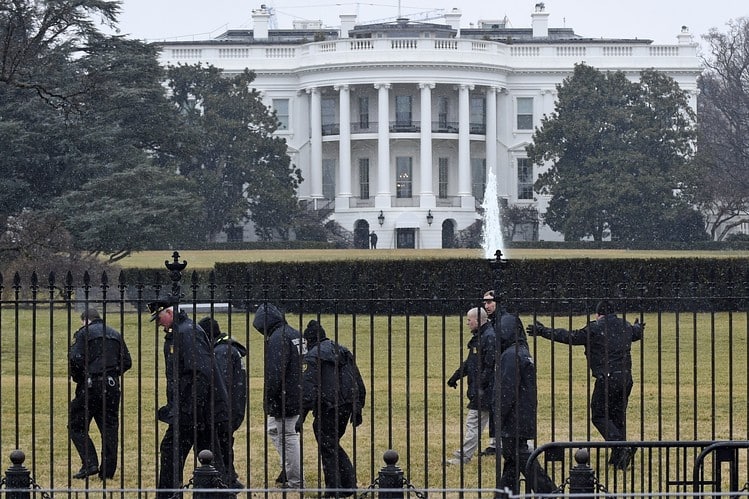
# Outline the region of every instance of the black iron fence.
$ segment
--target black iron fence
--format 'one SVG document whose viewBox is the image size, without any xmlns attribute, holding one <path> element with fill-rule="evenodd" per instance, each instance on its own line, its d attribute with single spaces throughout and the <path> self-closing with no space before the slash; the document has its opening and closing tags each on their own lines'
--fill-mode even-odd
<svg viewBox="0 0 749 499">
<path fill-rule="evenodd" d="M 16 276 L 0 282 L 0 457 L 22 448 L 35 483 L 48 490 L 94 489 L 139 490 L 152 498 L 159 470 L 159 443 L 165 430 L 156 413 L 166 400 L 162 346 L 163 333 L 145 310 L 145 303 L 178 290 L 183 296 L 180 306 L 196 322 L 207 315 L 216 319 L 230 336 L 247 347 L 247 416 L 235 436 L 234 457 L 239 479 L 249 491 L 274 490 L 280 469 L 279 458 L 267 434 L 263 402 L 264 337 L 251 327 L 257 304 L 271 303 L 286 311 L 288 324 L 302 331 L 310 318 L 320 321 L 330 337 L 352 350 L 368 390 L 362 426 L 348 429 L 342 443 L 354 462 L 360 494 L 370 493 L 383 468 L 383 455 L 389 448 L 398 451 L 398 466 L 410 492 L 496 491 L 503 463 L 494 456 L 478 456 L 459 466 L 444 465 L 462 443 L 468 410 L 464 384 L 453 390 L 444 383 L 464 358 L 470 334 L 464 317 L 468 309 L 480 305 L 483 293 L 467 285 L 465 294 L 443 299 L 441 290 L 415 286 L 409 298 L 392 298 L 383 286 L 370 286 L 370 292 L 324 298 L 313 289 L 284 289 L 262 282 L 241 291 L 214 281 L 181 280 L 180 269 L 171 269 L 172 285 L 98 276 Z M 736 280 L 720 297 L 710 296 L 710 285 L 689 290 L 661 288 L 657 297 L 637 297 L 637 284 L 628 283 L 627 299 L 616 301 L 620 317 L 647 323 L 643 339 L 632 346 L 634 384 L 627 413 L 627 446 L 638 448 L 631 465 L 623 471 L 608 465 L 608 457 L 617 443 L 604 443 L 590 420 L 590 398 L 594 385 L 581 347 L 530 338 L 530 347 L 537 366 L 538 400 L 537 439 L 531 444 L 559 491 L 569 492 L 577 449 L 589 451 L 589 466 L 598 492 L 630 494 L 747 491 L 749 480 L 749 357 L 749 282 Z M 133 368 L 123 376 L 119 434 L 119 466 L 112 480 L 73 478 L 81 463 L 68 437 L 68 404 L 74 393 L 66 356 L 83 309 L 96 307 L 106 324 L 122 332 L 133 359 Z M 521 305 L 521 321 L 541 320 L 546 326 L 577 329 L 592 319 L 595 302 L 608 296 L 566 296 L 553 292 L 553 282 L 548 290 L 503 289 L 505 299 Z M 306 488 L 312 492 L 326 488 L 311 424 L 301 431 L 302 467 Z M 185 478 L 200 465 L 195 456 L 186 465 Z M 94 424 L 90 430 L 98 450 L 101 444 Z M 488 445 L 488 433 L 480 435 L 479 449 Z"/>
</svg>

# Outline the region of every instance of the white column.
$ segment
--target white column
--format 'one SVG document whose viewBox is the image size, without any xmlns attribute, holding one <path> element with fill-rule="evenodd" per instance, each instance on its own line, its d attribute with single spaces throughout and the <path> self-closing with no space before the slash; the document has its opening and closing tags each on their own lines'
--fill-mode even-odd
<svg viewBox="0 0 749 499">
<path fill-rule="evenodd" d="M 497 167 L 497 141 L 498 137 L 497 132 L 498 128 L 497 117 L 497 87 L 490 86 L 486 90 L 486 107 L 487 111 L 486 120 L 486 153 L 485 151 L 487 173 L 492 170 L 495 174 L 495 178 L 499 179 L 499 173 Z"/>
<path fill-rule="evenodd" d="M 335 87 L 339 92 L 339 178 L 338 193 L 336 197 L 336 208 L 349 208 L 349 199 L 352 195 L 351 186 L 351 146 L 350 103 L 350 90 L 349 85 L 342 85 Z"/>
<path fill-rule="evenodd" d="M 380 83 L 374 85 L 378 91 L 378 170 L 377 193 L 375 201 L 375 206 L 379 208 L 389 208 L 391 203 L 390 178 L 390 158 L 389 135 L 389 84 Z"/>
<path fill-rule="evenodd" d="M 470 156 L 470 138 L 469 140 L 470 126 L 469 93 L 472 88 L 470 85 L 459 85 L 459 136 L 458 169 L 459 173 L 458 186 L 458 196 L 464 199 L 461 202 L 463 207 L 468 207 L 471 201 L 464 198 L 471 196 L 471 179 Z"/>
<path fill-rule="evenodd" d="M 420 206 L 423 207 L 431 208 L 436 206 L 436 200 L 433 189 L 433 177 L 432 134 L 431 124 L 432 118 L 431 95 L 431 91 L 436 85 L 432 83 L 419 83 L 421 91 L 421 100 L 420 104 L 421 108 L 420 117 L 421 122 L 420 145 Z"/>
<path fill-rule="evenodd" d="M 311 97 L 310 102 L 310 172 L 310 194 L 312 198 L 322 198 L 322 127 L 321 104 L 321 96 L 319 88 L 312 88 L 307 90 Z"/>
</svg>

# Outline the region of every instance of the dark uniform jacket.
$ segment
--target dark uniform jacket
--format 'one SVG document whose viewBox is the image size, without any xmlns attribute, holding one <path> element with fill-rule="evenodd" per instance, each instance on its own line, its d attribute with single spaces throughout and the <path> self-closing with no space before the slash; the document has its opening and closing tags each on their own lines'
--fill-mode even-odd
<svg viewBox="0 0 749 499">
<path fill-rule="evenodd" d="M 302 359 L 301 349 L 302 341 L 301 333 L 287 324 L 283 315 L 274 305 L 264 303 L 258 308 L 253 321 L 253 327 L 266 337 L 264 377 L 264 406 L 266 414 L 276 418 L 296 416 L 300 414 L 301 398 L 301 381 Z"/>
<path fill-rule="evenodd" d="M 305 365 L 303 379 L 303 409 L 317 414 L 318 407 L 325 408 L 330 408 L 350 403 L 354 412 L 360 411 L 364 406 L 366 398 L 366 390 L 361 375 L 351 352 L 345 347 L 325 337 L 307 352 L 304 358 Z"/>
<path fill-rule="evenodd" d="M 223 333 L 214 342 L 213 349 L 217 367 L 227 386 L 227 390 L 230 402 L 229 406 L 232 426 L 232 431 L 236 431 L 241 425 L 244 420 L 247 400 L 247 373 L 242 359 L 247 356 L 247 349 L 241 344 Z"/>
<path fill-rule="evenodd" d="M 190 320 L 184 311 L 180 310 L 171 328 L 165 335 L 164 352 L 167 386 L 167 405 L 159 410 L 159 419 L 169 424 L 194 425 L 199 428 L 206 428 L 215 424 L 228 421 L 228 399 L 225 385 L 217 369 L 207 335 L 201 328 Z M 179 422 L 173 418 L 179 413 Z"/>
<path fill-rule="evenodd" d="M 450 380 L 455 381 L 467 375 L 467 396 L 469 400 L 468 409 L 488 410 L 492 407 L 494 399 L 494 380 L 496 337 L 491 322 L 487 322 L 479 327 L 473 334 L 467 345 L 469 352 L 465 360 L 452 376 Z"/>
<path fill-rule="evenodd" d="M 83 383 L 88 377 L 119 376 L 131 368 L 132 364 L 131 356 L 125 343 L 120 334 L 114 329 L 105 325 L 101 319 L 96 319 L 81 327 L 74 335 L 74 340 L 69 351 L 69 360 L 70 374 L 74 382 Z"/>
<path fill-rule="evenodd" d="M 575 345 L 585 345 L 585 354 L 593 377 L 598 378 L 610 374 L 631 372 L 631 343 L 642 339 L 643 335 L 642 325 L 638 323 L 633 325 L 613 314 L 608 314 L 590 322 L 582 329 L 570 331 L 560 329 L 542 328 L 539 332 L 542 336 L 555 341 Z"/>
<path fill-rule="evenodd" d="M 501 437 L 523 440 L 536 438 L 537 397 L 536 370 L 534 361 L 525 342 L 520 341 L 510 345 L 500 355 L 498 362 L 500 385 L 500 394 L 499 403 L 495 410 L 499 412 L 500 432 Z"/>
</svg>

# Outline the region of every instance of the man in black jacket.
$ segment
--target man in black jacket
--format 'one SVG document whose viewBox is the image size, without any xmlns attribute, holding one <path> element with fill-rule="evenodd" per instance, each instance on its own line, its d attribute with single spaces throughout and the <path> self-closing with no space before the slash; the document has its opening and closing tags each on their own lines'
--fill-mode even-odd
<svg viewBox="0 0 749 499">
<path fill-rule="evenodd" d="M 589 368 L 596 381 L 590 402 L 591 420 L 606 441 L 626 441 L 626 412 L 628 401 L 633 385 L 631 370 L 631 343 L 643 339 L 645 323 L 639 323 L 637 318 L 633 325 L 626 321 L 617 317 L 610 302 L 601 300 L 596 306 L 596 319 L 590 322 L 582 329 L 570 331 L 563 329 L 553 329 L 546 327 L 538 321 L 527 327 L 528 334 L 541 336 L 554 341 L 575 345 L 584 345 Z M 615 447 L 608 463 L 616 468 L 625 469 L 630 465 L 635 449 L 624 447 Z"/>
<path fill-rule="evenodd" d="M 217 368 L 227 388 L 227 394 L 230 400 L 228 404 L 231 434 L 222 451 L 229 480 L 228 487 L 234 489 L 244 488 L 244 484 L 238 481 L 238 476 L 234 467 L 233 452 L 234 434 L 240 427 L 245 417 L 247 398 L 247 374 L 243 360 L 247 354 L 246 347 L 222 331 L 217 321 L 210 317 L 205 317 L 199 322 L 199 326 L 207 333 L 212 346 Z"/>
<path fill-rule="evenodd" d="M 447 385 L 453 388 L 457 388 L 458 382 L 462 377 L 467 376 L 468 414 L 466 419 L 464 440 L 461 449 L 455 451 L 452 457 L 446 460 L 446 465 L 455 465 L 469 462 L 478 447 L 481 433 L 488 424 L 494 399 L 494 376 L 496 339 L 494 329 L 488 319 L 487 312 L 482 308 L 473 308 L 468 311 L 466 318 L 468 327 L 471 331 L 472 336 L 467 345 L 469 352 L 467 358 L 447 381 Z"/>
<path fill-rule="evenodd" d="M 303 334 L 308 350 L 304 358 L 305 366 L 303 378 L 303 412 L 297 424 L 297 431 L 301 431 L 301 426 L 308 412 L 312 412 L 314 417 L 313 430 L 317 441 L 324 474 L 326 491 L 323 497 L 346 497 L 354 494 L 357 486 L 355 471 L 352 462 L 340 443 L 349 421 L 356 427 L 362 423 L 362 409 L 365 403 L 366 391 L 361 375 L 351 352 L 345 347 L 327 338 L 325 330 L 316 320 L 310 320 Z"/>
<path fill-rule="evenodd" d="M 499 487 L 511 489 L 514 495 L 519 494 L 519 474 L 526 475 L 526 464 L 530 455 L 528 440 L 536 438 L 537 408 L 537 394 L 536 371 L 534 361 L 529 352 L 527 340 L 521 321 L 515 314 L 504 313 L 499 317 L 498 336 L 500 354 L 497 364 L 499 375 L 499 399 L 495 410 L 498 414 L 502 456 L 504 460 L 504 466 L 499 482 Z M 554 483 L 535 459 L 526 478 L 531 489 L 536 493 L 549 494 L 555 489 Z"/>
<path fill-rule="evenodd" d="M 171 499 L 175 494 L 167 489 L 181 489 L 184 465 L 190 451 L 194 449 L 195 453 L 207 449 L 213 453 L 213 465 L 219 473 L 224 484 L 231 482 L 227 477 L 221 450 L 228 438 L 228 397 L 223 380 L 215 369 L 215 362 L 207 334 L 187 316 L 183 310 L 175 311 L 178 301 L 172 298 L 149 303 L 148 307 L 152 314 L 151 318 L 164 328 L 164 353 L 166 376 L 167 405 L 158 409 L 159 420 L 169 425 L 160 443 L 160 473 L 157 488 L 161 489 L 157 495 L 157 499 Z"/>
<path fill-rule="evenodd" d="M 264 388 L 264 407 L 267 417 L 267 432 L 280 457 L 282 471 L 278 479 L 286 478 L 281 486 L 291 488 L 302 488 L 299 435 L 295 430 L 296 423 L 301 412 L 302 337 L 299 331 L 288 325 L 281 311 L 272 304 L 263 303 L 258 308 L 253 321 L 253 327 L 265 337 Z"/>
<path fill-rule="evenodd" d="M 120 383 L 120 376 L 132 367 L 131 357 L 126 345 L 119 332 L 104 324 L 97 310 L 90 308 L 81 313 L 82 326 L 74 335 L 74 339 L 69 352 L 69 362 L 70 374 L 76 384 L 75 395 L 69 406 L 69 435 L 82 461 L 82 468 L 72 477 L 82 479 L 98 473 L 101 479 L 112 479 L 117 466 L 118 432 L 119 428 L 119 410 L 121 394 Z M 100 468 L 95 447 L 88 432 L 92 418 L 96 423 L 102 437 L 102 459 Z"/>
</svg>

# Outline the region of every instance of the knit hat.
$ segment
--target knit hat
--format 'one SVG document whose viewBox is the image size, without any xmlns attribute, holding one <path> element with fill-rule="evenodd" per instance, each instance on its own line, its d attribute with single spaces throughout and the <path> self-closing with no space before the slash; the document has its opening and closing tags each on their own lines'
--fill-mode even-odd
<svg viewBox="0 0 749 499">
<path fill-rule="evenodd" d="M 218 322 L 211 317 L 205 317 L 199 321 L 198 325 L 205 331 L 208 336 L 212 341 L 222 335 Z"/>
<path fill-rule="evenodd" d="M 310 320 L 308 324 L 303 333 L 303 337 L 307 343 L 308 347 L 314 346 L 321 340 L 326 338 L 326 333 L 323 327 L 315 320 Z"/>
</svg>

